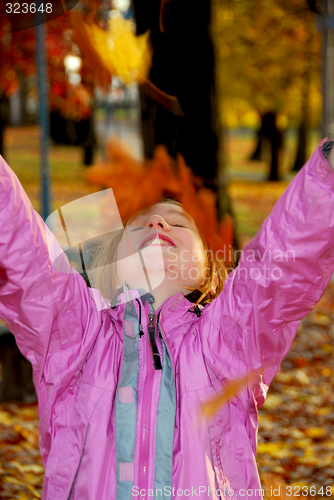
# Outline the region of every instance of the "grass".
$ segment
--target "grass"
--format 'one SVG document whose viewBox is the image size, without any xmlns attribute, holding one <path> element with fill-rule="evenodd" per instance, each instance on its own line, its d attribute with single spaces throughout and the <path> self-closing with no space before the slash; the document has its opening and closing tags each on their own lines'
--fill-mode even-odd
<svg viewBox="0 0 334 500">
<path fill-rule="evenodd" d="M 10 128 L 6 130 L 5 137 L 5 152 L 6 160 L 17 175 L 26 191 L 35 209 L 40 212 L 39 189 L 40 164 L 39 141 L 39 131 L 37 127 L 24 127 L 22 128 Z M 51 145 L 50 150 L 50 163 L 52 195 L 52 211 L 67 203 L 81 197 L 96 191 L 85 179 L 85 168 L 82 163 L 82 149 L 78 147 L 68 146 L 57 146 Z"/>
<path fill-rule="evenodd" d="M 229 180 L 229 192 L 236 220 L 238 234 L 242 246 L 250 240 L 256 233 L 264 220 L 271 212 L 276 202 L 283 193 L 295 175 L 291 170 L 294 160 L 296 145 L 296 138 L 292 133 L 288 134 L 284 143 L 284 150 L 281 156 L 280 172 L 282 180 L 278 182 L 268 182 L 269 163 L 265 161 L 248 161 L 254 149 L 254 137 L 250 134 L 239 134 L 231 132 L 227 135 L 226 146 L 226 169 Z M 320 139 L 317 132 L 312 132 L 307 156 L 311 156 Z"/>
</svg>

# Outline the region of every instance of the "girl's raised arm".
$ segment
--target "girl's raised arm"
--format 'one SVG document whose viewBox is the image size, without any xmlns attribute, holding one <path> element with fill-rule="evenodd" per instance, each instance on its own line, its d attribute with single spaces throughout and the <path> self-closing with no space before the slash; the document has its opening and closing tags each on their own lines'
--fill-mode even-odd
<svg viewBox="0 0 334 500">
<path fill-rule="evenodd" d="M 244 247 L 239 264 L 226 281 L 224 289 L 218 298 L 204 310 L 214 321 L 217 327 L 212 329 L 208 337 L 207 345 L 216 373 L 226 363 L 230 365 L 233 373 L 233 357 L 228 355 L 232 351 L 245 365 L 245 369 L 256 369 L 262 374 L 264 383 L 268 385 L 278 370 L 280 362 L 284 359 L 294 338 L 299 321 L 309 312 L 322 295 L 334 270 L 334 170 L 325 158 L 320 143 L 310 159 L 285 191 L 253 240 Z"/>
<path fill-rule="evenodd" d="M 57 378 L 71 376 L 80 369 L 80 365 L 91 347 L 95 335 L 99 330 L 101 319 L 100 309 L 105 306 L 98 292 L 88 288 L 82 277 L 71 268 L 65 255 L 62 261 L 61 272 L 54 269 L 50 256 L 47 242 L 53 237 L 41 218 L 34 210 L 24 190 L 13 171 L 0 156 L 0 316 L 15 335 L 20 350 L 32 362 L 34 369 L 34 380 L 37 392 L 41 393 L 40 381 L 43 376 L 46 382 L 43 387 L 57 383 Z M 61 249 L 54 240 L 54 246 L 57 253 L 61 254 Z"/>
</svg>

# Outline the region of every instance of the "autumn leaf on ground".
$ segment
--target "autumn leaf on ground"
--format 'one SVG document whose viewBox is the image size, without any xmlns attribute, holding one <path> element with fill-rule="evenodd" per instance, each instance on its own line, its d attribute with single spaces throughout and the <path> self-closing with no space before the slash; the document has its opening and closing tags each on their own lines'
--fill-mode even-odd
<svg viewBox="0 0 334 500">
<path fill-rule="evenodd" d="M 0 498 L 4 498 L 12 500 L 35 500 L 41 498 L 44 470 L 39 450 L 39 435 L 37 427 L 38 421 L 37 404 L 28 405 L 11 403 L 5 403 L 0 405 Z"/>
<path fill-rule="evenodd" d="M 268 496 L 269 500 L 289 500 L 289 496 L 287 495 L 286 488 L 286 484 L 284 480 L 279 477 L 272 474 L 265 474 L 263 477 L 265 488 L 266 495 Z"/>
<path fill-rule="evenodd" d="M 107 162 L 97 164 L 87 170 L 87 177 L 90 182 L 106 188 L 112 188 L 121 218 L 125 222 L 139 211 L 160 201 L 166 195 L 176 198 L 193 218 L 200 232 L 208 243 L 210 249 L 215 252 L 222 251 L 225 258 L 225 264 L 230 264 L 230 254 L 227 250 L 231 248 L 233 241 L 233 219 L 227 215 L 221 222 L 218 222 L 216 210 L 216 196 L 214 192 L 201 186 L 201 180 L 194 176 L 190 168 L 186 165 L 181 155 L 176 162 L 170 157 L 163 146 L 157 146 L 154 157 L 150 160 L 138 161 L 128 154 L 118 142 L 113 139 L 107 144 Z"/>
</svg>

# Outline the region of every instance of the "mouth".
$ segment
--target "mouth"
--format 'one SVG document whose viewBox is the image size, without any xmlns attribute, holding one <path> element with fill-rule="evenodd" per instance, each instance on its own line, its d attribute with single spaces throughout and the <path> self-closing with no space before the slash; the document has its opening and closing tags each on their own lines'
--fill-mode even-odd
<svg viewBox="0 0 334 500">
<path fill-rule="evenodd" d="M 167 246 L 176 247 L 176 245 L 173 240 L 169 237 L 163 234 L 156 233 L 150 235 L 143 239 L 140 246 L 140 250 L 148 246 L 155 240 L 155 244 L 159 244 L 161 246 Z"/>
</svg>

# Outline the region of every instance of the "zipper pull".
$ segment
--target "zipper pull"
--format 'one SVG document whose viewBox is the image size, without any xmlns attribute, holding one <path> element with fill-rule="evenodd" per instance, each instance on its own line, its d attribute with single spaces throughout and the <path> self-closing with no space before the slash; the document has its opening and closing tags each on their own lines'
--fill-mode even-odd
<svg viewBox="0 0 334 500">
<path fill-rule="evenodd" d="M 156 343 L 155 330 L 155 320 L 156 314 L 149 313 L 148 316 L 149 321 L 148 323 L 149 343 L 153 360 L 153 364 L 155 369 L 158 370 L 162 370 L 162 366 L 159 351 Z"/>
<path fill-rule="evenodd" d="M 141 322 L 141 306 L 139 301 L 136 297 L 137 304 L 138 302 L 139 310 L 139 337 L 141 338 L 144 334 Z"/>
<path fill-rule="evenodd" d="M 148 316 L 149 320 L 148 327 L 149 329 L 152 328 L 155 330 L 155 325 L 154 320 L 155 322 L 155 316 L 157 316 L 153 313 L 149 313 Z"/>
</svg>

